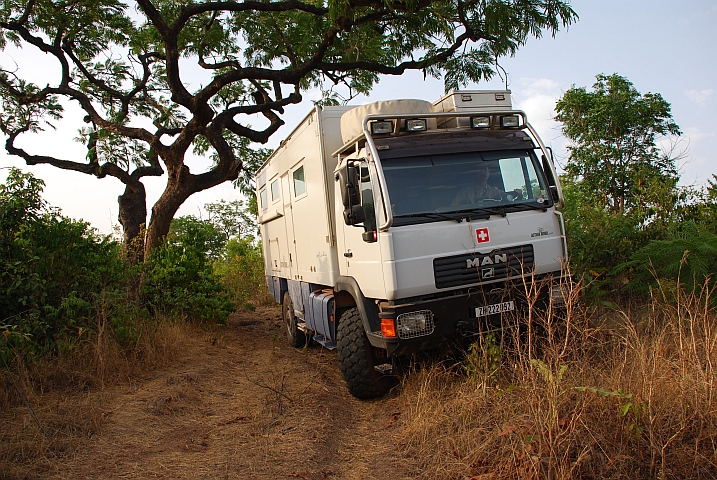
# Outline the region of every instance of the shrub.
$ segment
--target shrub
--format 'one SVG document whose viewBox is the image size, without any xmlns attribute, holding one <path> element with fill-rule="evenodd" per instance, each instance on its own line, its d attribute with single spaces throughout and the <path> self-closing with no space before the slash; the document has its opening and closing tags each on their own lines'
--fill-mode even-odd
<svg viewBox="0 0 717 480">
<path fill-rule="evenodd" d="M 129 273 L 120 258 L 120 246 L 108 237 L 99 236 L 86 222 L 72 220 L 62 216 L 58 210 L 48 207 L 41 198 L 42 181 L 13 168 L 8 176 L 6 185 L 0 185 L 0 298 L 0 327 L 4 333 L 0 340 L 0 348 L 7 361 L 12 350 L 24 354 L 59 354 L 72 347 L 80 336 L 91 336 L 94 331 L 98 312 L 103 309 L 105 315 L 113 308 L 107 303 L 108 299 L 123 295 Z"/>
<path fill-rule="evenodd" d="M 143 297 L 152 312 L 216 320 L 222 323 L 235 308 L 226 289 L 212 269 L 211 257 L 217 255 L 221 246 L 221 236 L 209 222 L 187 216 L 173 221 L 173 226 L 163 245 L 154 252 L 145 263 L 144 270 Z"/>
<path fill-rule="evenodd" d="M 628 285 L 632 290 L 645 294 L 656 289 L 661 290 L 663 299 L 676 297 L 678 286 L 689 292 L 695 291 L 699 294 L 703 285 L 717 274 L 717 235 L 693 223 L 685 225 L 669 240 L 653 240 L 633 254 L 630 261 L 621 265 L 619 269 L 628 273 L 630 278 Z"/>
<path fill-rule="evenodd" d="M 221 259 L 214 264 L 214 272 L 221 277 L 223 283 L 232 294 L 237 305 L 248 310 L 254 310 L 255 306 L 268 304 L 274 301 L 268 294 L 265 283 L 264 262 L 261 244 L 255 245 L 252 238 L 233 238 L 227 244 Z"/>
</svg>

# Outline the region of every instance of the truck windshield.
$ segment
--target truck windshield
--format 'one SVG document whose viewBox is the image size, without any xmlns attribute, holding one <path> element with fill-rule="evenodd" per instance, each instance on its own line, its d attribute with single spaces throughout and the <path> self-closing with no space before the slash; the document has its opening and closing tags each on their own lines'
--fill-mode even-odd
<svg viewBox="0 0 717 480">
<path fill-rule="evenodd" d="M 506 150 L 502 151 L 454 153 L 394 158 L 382 160 L 395 225 L 445 219 L 458 219 L 469 216 L 477 217 L 531 209 L 546 209 L 551 203 L 545 182 L 538 167 L 535 155 L 529 150 Z"/>
</svg>

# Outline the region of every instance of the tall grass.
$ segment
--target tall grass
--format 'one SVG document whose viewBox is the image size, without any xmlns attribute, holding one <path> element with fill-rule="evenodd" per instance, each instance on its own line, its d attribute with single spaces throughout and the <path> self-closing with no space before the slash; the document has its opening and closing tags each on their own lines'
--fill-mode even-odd
<svg viewBox="0 0 717 480">
<path fill-rule="evenodd" d="M 0 478 L 34 478 L 52 469 L 54 463 L 86 445 L 91 437 L 100 431 L 107 418 L 107 402 L 113 398 L 113 391 L 102 387 L 120 383 L 134 384 L 140 376 L 155 368 L 165 366 L 176 360 L 190 339 L 196 337 L 198 329 L 196 324 L 163 318 L 145 329 L 132 348 L 120 345 L 110 328 L 98 327 L 96 335 L 86 340 L 69 354 L 59 357 L 45 357 L 30 363 L 16 361 L 13 368 L 0 368 L 0 404 L 2 427 L 0 431 Z"/>
<path fill-rule="evenodd" d="M 463 365 L 436 364 L 404 380 L 405 405 L 403 440 L 406 454 L 417 461 L 416 476 L 422 478 L 517 478 L 542 479 L 595 478 L 717 478 L 717 412 L 715 408 L 715 365 L 717 361 L 717 319 L 709 301 L 708 284 L 696 294 L 677 290 L 673 302 L 666 302 L 667 295 L 654 295 L 650 303 L 609 310 L 582 310 L 577 303 L 579 288 L 571 290 L 566 310 L 532 311 L 525 328 L 526 317 L 506 319 L 505 337 L 497 344 L 486 336 L 478 339 L 478 347 L 470 350 Z"/>
</svg>

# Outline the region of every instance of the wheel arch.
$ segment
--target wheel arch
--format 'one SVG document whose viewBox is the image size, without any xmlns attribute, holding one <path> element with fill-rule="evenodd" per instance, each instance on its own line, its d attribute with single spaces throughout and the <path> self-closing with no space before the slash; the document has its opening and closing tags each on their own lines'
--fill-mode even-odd
<svg viewBox="0 0 717 480">
<path fill-rule="evenodd" d="M 334 318 L 338 321 L 343 312 L 353 307 L 357 308 L 361 316 L 365 330 L 368 334 L 370 340 L 373 336 L 372 333 L 380 330 L 378 305 L 371 299 L 365 297 L 354 277 L 340 276 L 334 287 Z"/>
</svg>

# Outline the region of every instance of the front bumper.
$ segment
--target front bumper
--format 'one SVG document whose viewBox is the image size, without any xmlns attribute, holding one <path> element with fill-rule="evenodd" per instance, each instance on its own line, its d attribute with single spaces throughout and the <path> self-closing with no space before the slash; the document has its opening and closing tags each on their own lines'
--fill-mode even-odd
<svg viewBox="0 0 717 480">
<path fill-rule="evenodd" d="M 449 343 L 490 331 L 500 330 L 505 324 L 507 318 L 518 318 L 526 316 L 529 308 L 544 310 L 551 304 L 551 294 L 553 307 L 559 308 L 564 304 L 565 298 L 557 298 L 564 289 L 555 288 L 569 280 L 565 277 L 558 279 L 547 275 L 527 283 L 518 283 L 512 282 L 494 283 L 484 290 L 480 287 L 453 291 L 436 296 L 418 297 L 382 303 L 380 317 L 396 319 L 402 314 L 424 311 L 431 311 L 434 328 L 431 333 L 413 338 L 386 337 L 380 332 L 369 333 L 370 342 L 376 347 L 384 348 L 390 357 L 437 349 Z M 513 302 L 514 310 L 507 312 L 478 317 L 475 308 L 501 304 L 505 302 Z"/>
</svg>

